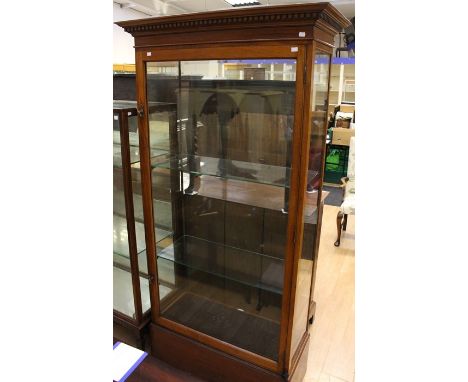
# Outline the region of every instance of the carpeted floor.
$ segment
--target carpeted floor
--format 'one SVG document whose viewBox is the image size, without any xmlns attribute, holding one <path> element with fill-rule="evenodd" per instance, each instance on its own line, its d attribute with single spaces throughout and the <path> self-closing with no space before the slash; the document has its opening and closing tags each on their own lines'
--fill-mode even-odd
<svg viewBox="0 0 468 382">
<path fill-rule="evenodd" d="M 340 206 L 342 202 L 343 192 L 341 188 L 339 187 L 330 186 L 324 185 L 322 190 L 330 192 L 330 193 L 327 197 L 324 202 L 327 205 L 336 206 Z"/>
</svg>

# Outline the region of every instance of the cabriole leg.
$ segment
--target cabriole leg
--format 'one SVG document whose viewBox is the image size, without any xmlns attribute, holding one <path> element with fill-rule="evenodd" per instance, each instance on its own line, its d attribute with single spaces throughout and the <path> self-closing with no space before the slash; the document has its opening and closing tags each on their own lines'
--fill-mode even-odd
<svg viewBox="0 0 468 382">
<path fill-rule="evenodd" d="M 338 213 L 336 222 L 337 226 L 337 239 L 334 245 L 338 247 L 340 244 L 341 233 L 342 227 L 343 214 L 340 210 Z"/>
</svg>

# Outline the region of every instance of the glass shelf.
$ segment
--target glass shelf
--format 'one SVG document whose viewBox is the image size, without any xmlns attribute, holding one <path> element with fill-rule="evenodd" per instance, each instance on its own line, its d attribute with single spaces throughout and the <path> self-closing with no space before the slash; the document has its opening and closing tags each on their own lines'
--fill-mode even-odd
<svg viewBox="0 0 468 382">
<path fill-rule="evenodd" d="M 113 217 L 113 251 L 115 255 L 129 259 L 130 254 L 129 253 L 127 222 L 125 218 L 114 214 Z M 135 229 L 137 245 L 137 253 L 140 255 L 146 248 L 144 228 L 144 224 L 135 220 Z M 155 232 L 157 240 L 157 243 L 171 236 L 173 232 L 160 228 L 156 227 Z M 144 262 L 146 265 L 146 258 Z"/>
<path fill-rule="evenodd" d="M 230 179 L 226 179 L 204 175 L 199 177 L 195 183 L 194 191 L 200 196 L 231 202 L 268 209 L 276 211 L 281 211 L 284 207 L 284 189 L 275 186 Z M 317 214 L 317 200 L 318 192 L 306 193 L 305 200 L 306 208 L 304 212 L 305 223 L 310 224 L 316 224 Z M 310 173 L 315 173 L 311 170 Z"/>
<path fill-rule="evenodd" d="M 114 266 L 123 269 L 130 271 L 131 268 L 129 256 L 124 255 L 114 252 L 113 253 L 113 258 Z M 140 276 L 145 277 L 145 279 L 148 275 L 147 262 L 146 254 L 146 250 L 142 250 L 137 254 Z"/>
<path fill-rule="evenodd" d="M 129 132 L 128 134 L 129 142 L 130 146 L 139 146 L 139 140 L 138 133 L 134 132 Z M 114 129 L 113 134 L 113 143 L 120 146 L 121 144 L 120 130 L 115 131 Z"/>
<path fill-rule="evenodd" d="M 171 230 L 172 227 L 171 205 L 168 201 L 153 199 L 153 211 L 158 214 L 158 226 L 164 229 Z M 123 196 L 123 190 L 119 189 L 114 189 L 114 215 L 125 217 L 126 210 L 125 209 L 125 204 Z M 144 217 L 142 196 L 133 192 L 133 198 L 134 218 L 137 222 L 142 223 L 144 222 Z"/>
<path fill-rule="evenodd" d="M 113 148 L 114 152 L 113 153 L 113 166 L 116 168 L 122 168 L 122 164 L 121 149 L 120 145 L 114 143 Z M 134 165 L 140 163 L 140 152 L 139 147 L 135 146 L 130 146 L 130 165 Z M 158 160 L 161 156 L 163 160 L 167 159 L 163 157 L 168 155 L 168 151 L 160 149 L 151 149 L 151 159 L 153 160 L 157 158 Z"/>
<path fill-rule="evenodd" d="M 247 162 L 217 158 L 194 155 L 181 156 L 173 156 L 168 160 L 160 163 L 154 164 L 154 167 L 159 167 L 187 172 L 196 175 L 208 175 L 226 179 L 234 179 L 257 183 L 277 186 L 285 188 L 289 188 L 289 181 L 287 181 L 290 172 L 290 168 L 286 167 Z"/>
<path fill-rule="evenodd" d="M 113 252 L 120 255 L 124 256 L 129 257 L 128 233 L 127 228 L 127 222 L 126 218 L 115 214 L 113 214 Z M 146 248 L 145 238 L 144 233 L 144 225 L 139 222 L 135 222 L 135 228 L 137 247 L 137 252 L 140 252 Z"/>
<path fill-rule="evenodd" d="M 284 265 L 282 259 L 213 242 L 186 235 L 180 238 L 175 242 L 162 250 L 158 250 L 158 259 L 164 259 L 187 268 L 188 270 L 199 271 L 242 284 L 281 295 L 283 287 L 283 271 Z"/>
<path fill-rule="evenodd" d="M 119 110 L 121 109 L 126 110 L 135 109 L 135 112 L 137 107 L 137 102 L 136 101 L 122 100 L 113 100 L 113 108 L 114 110 L 118 109 Z"/>
</svg>

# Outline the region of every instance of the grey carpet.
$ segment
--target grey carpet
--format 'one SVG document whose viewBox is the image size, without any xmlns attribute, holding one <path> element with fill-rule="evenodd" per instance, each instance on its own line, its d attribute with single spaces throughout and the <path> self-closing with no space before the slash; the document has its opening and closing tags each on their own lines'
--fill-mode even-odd
<svg viewBox="0 0 468 382">
<path fill-rule="evenodd" d="M 325 191 L 331 192 L 330 193 L 327 197 L 324 202 L 326 205 L 339 206 L 341 205 L 342 201 L 342 197 L 343 193 L 341 188 L 337 187 L 329 186 L 325 186 L 324 184 L 323 189 Z"/>
</svg>

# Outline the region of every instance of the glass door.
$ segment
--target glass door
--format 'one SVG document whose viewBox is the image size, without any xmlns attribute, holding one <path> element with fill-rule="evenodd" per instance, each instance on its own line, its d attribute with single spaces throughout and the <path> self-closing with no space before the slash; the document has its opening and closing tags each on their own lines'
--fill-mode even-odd
<svg viewBox="0 0 468 382">
<path fill-rule="evenodd" d="M 302 229 L 302 244 L 301 253 L 298 262 L 293 322 L 291 338 L 291 355 L 295 352 L 309 327 L 309 312 L 311 301 L 311 291 L 313 283 L 313 271 L 315 266 L 316 252 L 318 250 L 317 237 L 321 199 L 323 163 L 324 154 L 323 150 L 326 138 L 330 59 L 330 54 L 317 51 L 313 57 L 312 86 L 310 90 L 310 131 L 308 135 L 308 149 L 307 174 L 305 187 L 300 192 L 304 192 L 304 199 Z"/>
<path fill-rule="evenodd" d="M 160 317 L 271 360 L 278 363 L 282 309 L 291 177 L 292 149 L 296 95 L 296 59 L 248 59 L 146 62 L 146 101 L 174 105 L 174 116 L 148 112 L 150 149 L 155 149 L 164 142 L 169 154 L 151 162 L 151 172 L 154 225 L 164 229 L 164 233 L 156 233 L 156 246 Z M 175 126 L 167 121 L 174 117 Z"/>
</svg>

